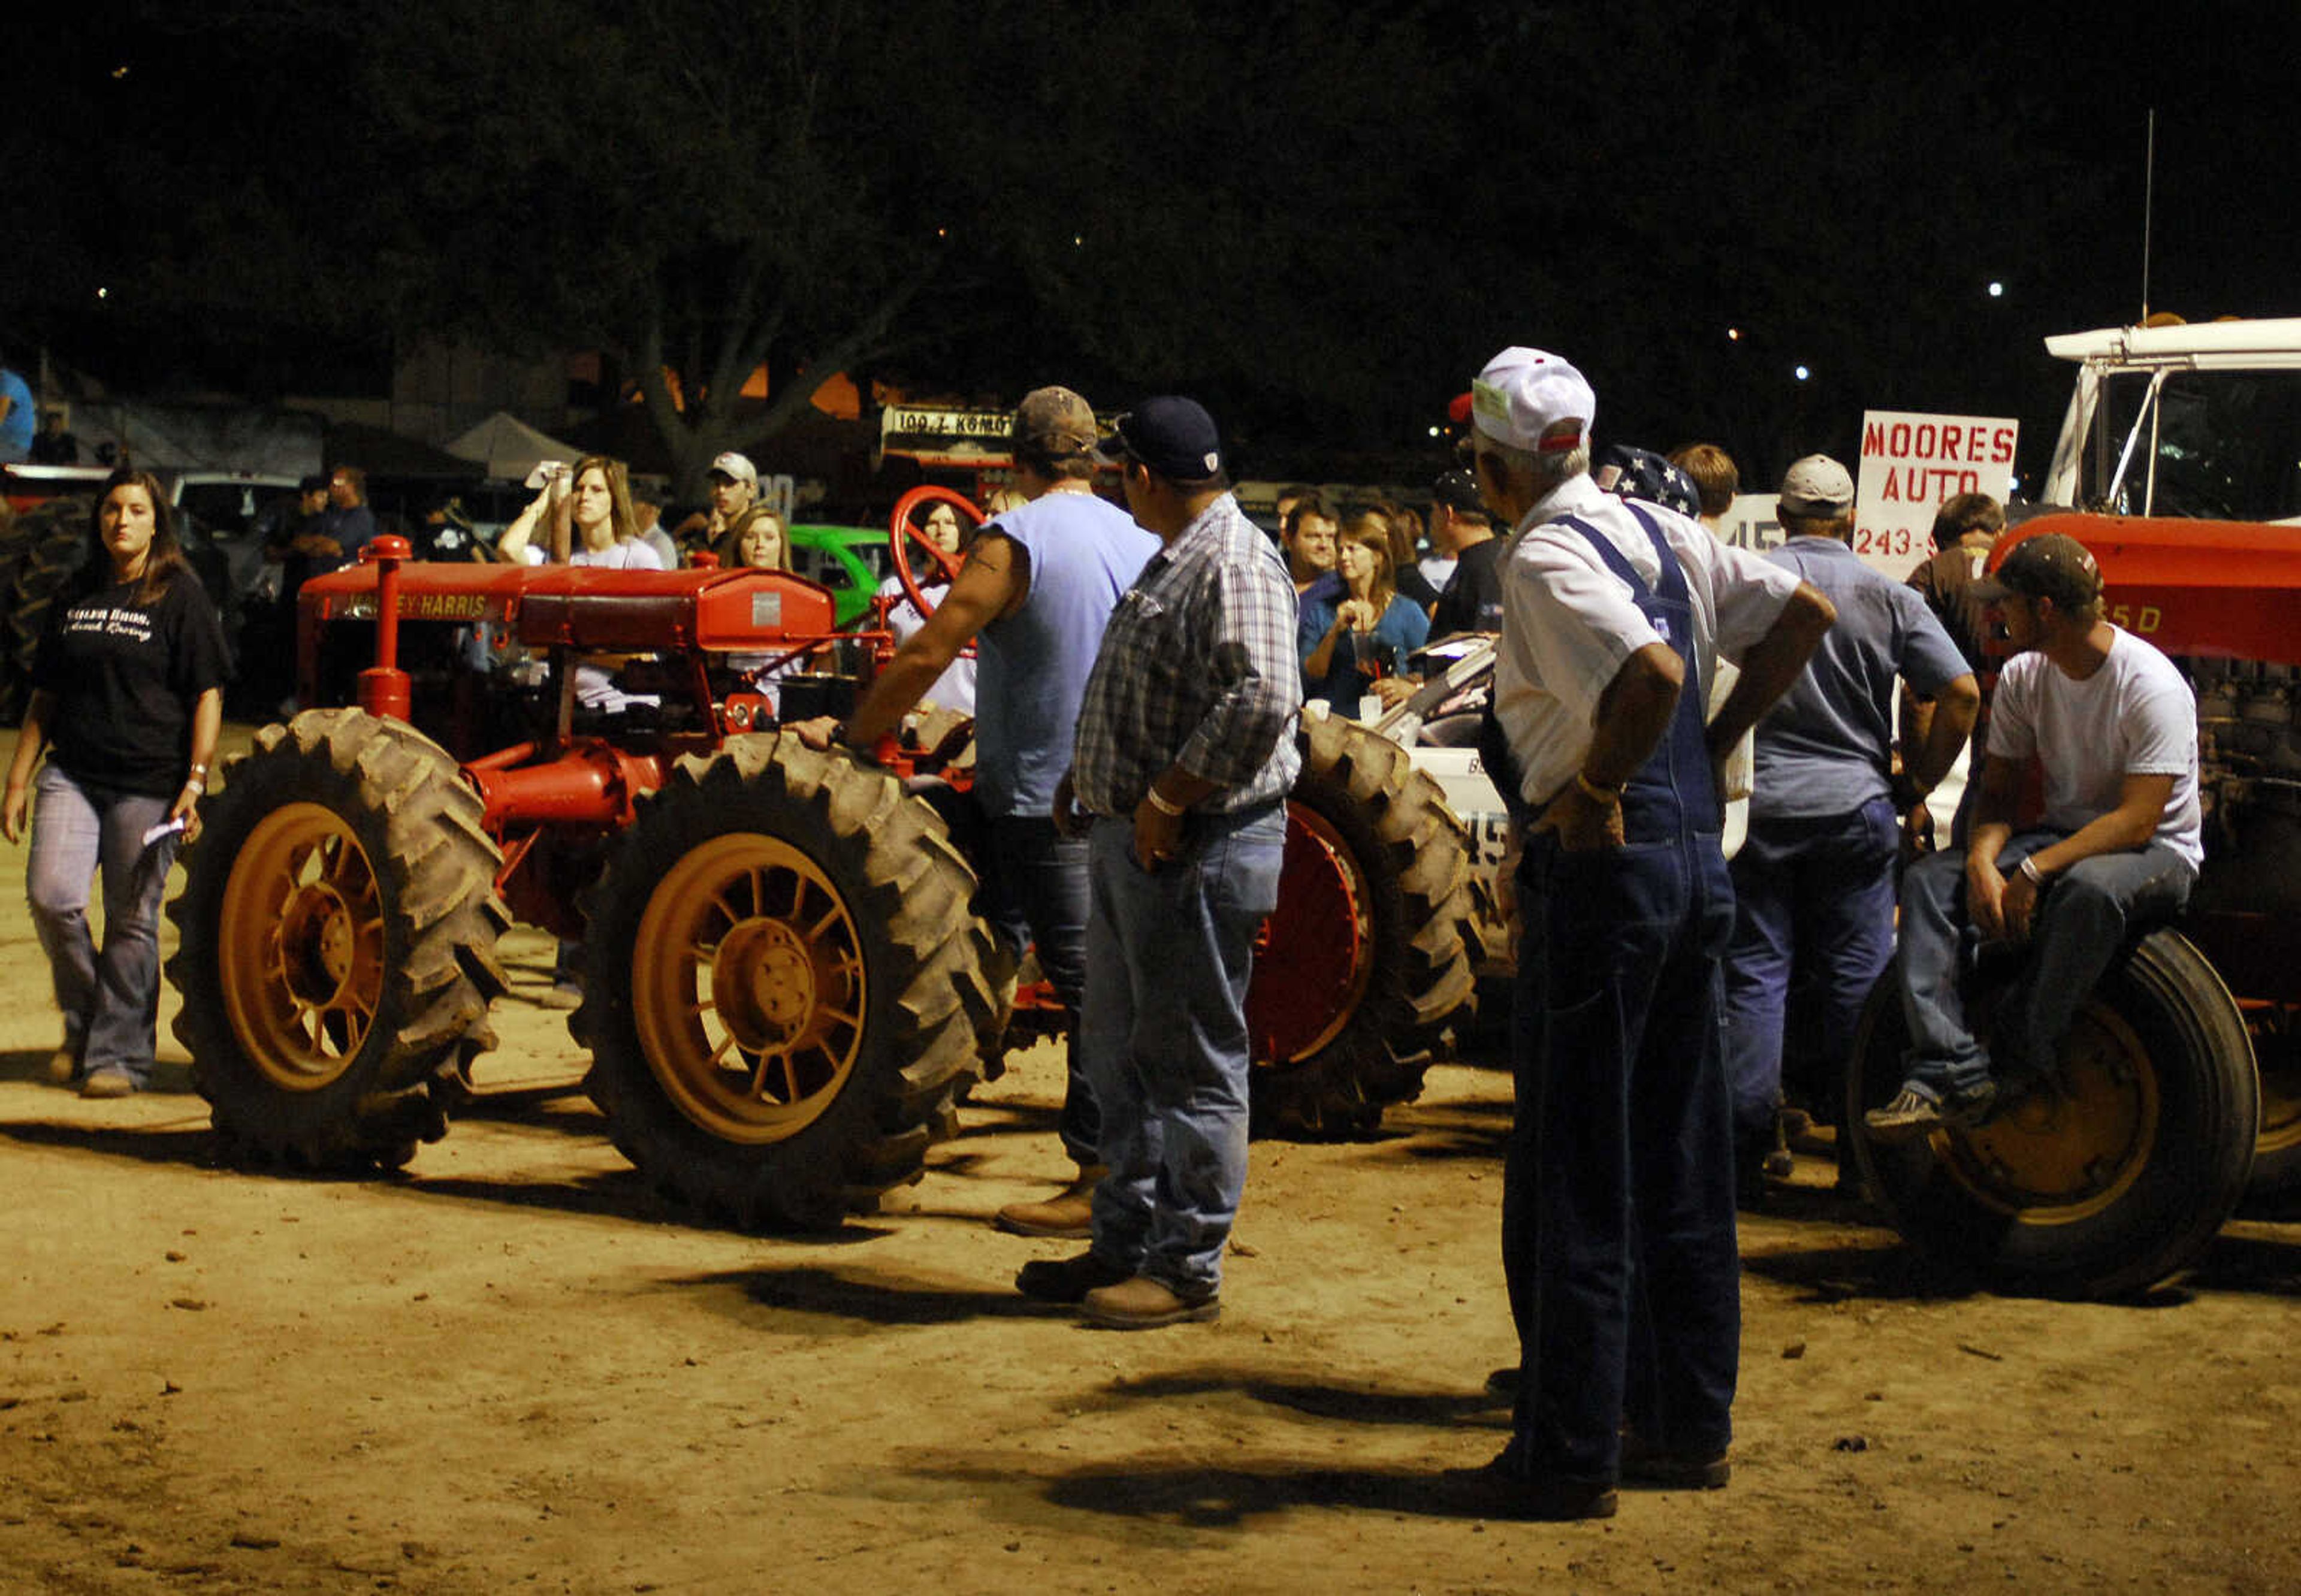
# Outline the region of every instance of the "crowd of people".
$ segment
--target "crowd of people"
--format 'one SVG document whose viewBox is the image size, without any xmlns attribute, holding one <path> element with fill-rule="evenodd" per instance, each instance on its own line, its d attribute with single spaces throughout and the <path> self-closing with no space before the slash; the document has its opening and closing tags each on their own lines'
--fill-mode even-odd
<svg viewBox="0 0 2301 1596">
<path fill-rule="evenodd" d="M 1214 418 L 1186 397 L 1148 398 L 1102 433 L 1085 398 L 1061 387 L 1026 395 L 1012 422 L 1016 489 L 968 539 L 947 504 L 917 528 L 954 564 L 849 714 L 790 726 L 809 746 L 869 753 L 923 701 L 961 698 L 975 720 L 976 780 L 935 799 L 980 867 L 982 910 L 1010 968 L 1030 950 L 1073 1016 L 1058 1136 L 1070 1169 L 1051 1197 L 1000 1209 L 1002 1229 L 1086 1246 L 1021 1266 L 1017 1290 L 1110 1327 L 1147 1330 L 1217 1316 L 1225 1246 L 1246 1188 L 1250 1046 L 1243 1006 L 1257 928 L 1275 906 L 1302 706 L 1367 715 L 1412 690 L 1424 644 L 1468 632 L 1495 639 L 1487 765 L 1517 821 L 1510 872 L 1519 943 L 1510 1042 L 1517 1096 L 1502 1199 L 1502 1277 L 1519 1341 L 1512 1438 L 1498 1458 L 1449 1482 L 1481 1511 L 1552 1519 L 1609 1516 L 1620 1482 L 1700 1490 L 1728 1483 L 1739 1335 L 1736 1205 L 1778 1169 L 1785 1084 L 1820 1104 L 1836 1100 L 1862 1003 L 1896 959 L 1913 1046 L 1905 1083 L 1862 1128 L 1884 1141 L 1985 1124 L 2047 1078 L 2075 1008 L 2134 925 L 2179 909 L 2199 866 L 2196 714 L 2188 686 L 2162 654 L 2105 619 L 2094 559 L 2067 537 L 2030 537 L 1984 576 L 2003 511 L 1979 494 L 1941 506 L 1934 556 L 1902 583 L 1853 556 L 1852 478 L 1826 455 L 1798 460 L 1780 482 L 1781 547 L 1761 554 L 1716 535 L 1739 476 L 1721 448 L 1594 450 L 1596 395 L 1569 361 L 1513 346 L 1471 384 L 1466 466 L 1433 482 L 1425 572 L 1415 512 L 1288 489 L 1274 541 L 1239 508 Z M 152 1068 L 157 902 L 177 840 L 193 831 L 220 722 L 222 643 L 155 482 L 122 471 L 100 499 L 88 572 L 50 619 L 0 823 L 32 836 L 29 893 L 65 1024 L 54 1072 L 95 1097 L 133 1091 Z M 639 514 L 621 463 L 594 455 L 551 476 L 498 543 L 498 558 L 658 568 L 657 506 Z M 749 460 L 714 461 L 711 510 L 681 529 L 731 565 L 789 566 L 789 528 L 757 497 Z M 356 470 L 307 481 L 299 516 L 275 538 L 288 583 L 350 558 L 374 532 Z M 2029 965 L 1985 1044 L 1968 1024 L 1960 982 L 1980 939 L 2027 945 Z M 1970 748 L 1975 774 L 1945 844 L 1896 870 L 1927 830 L 1925 798 Z M 2014 648 L 1981 730 L 1983 635 L 1999 615 Z M 611 712 L 625 706 L 608 659 L 580 665 L 578 698 Z M 1728 860 L 1726 799 L 1748 791 L 1746 835 Z M 2023 771 L 2043 767 L 2043 818 L 2023 820 Z M 100 873 L 107 932 L 96 948 L 84 910 Z M 1092 490 L 1114 469 L 1125 507 Z"/>
</svg>

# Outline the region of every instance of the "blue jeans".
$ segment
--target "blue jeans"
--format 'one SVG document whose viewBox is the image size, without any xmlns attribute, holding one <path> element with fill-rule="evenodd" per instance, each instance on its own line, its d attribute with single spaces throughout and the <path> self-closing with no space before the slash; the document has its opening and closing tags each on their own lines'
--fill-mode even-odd
<svg viewBox="0 0 2301 1596">
<path fill-rule="evenodd" d="M 1715 832 L 1688 834 L 1615 848 L 1569 854 L 1545 835 L 1530 840 L 1519 870 L 1520 937 L 1514 1025 L 1518 1103 L 1505 1168 L 1504 1247 L 1525 1372 L 1517 1425 L 1527 1472 L 1597 1481 L 1615 1478 L 1624 1420 L 1650 1445 L 1702 1453 L 1727 1447 L 1738 1362 L 1739 1301 L 1729 1101 L 1722 1058 L 1720 959 L 1733 926 L 1733 891 Z"/>
<path fill-rule="evenodd" d="M 1880 796 L 1851 813 L 1823 818 L 1753 820 L 1730 869 L 1737 903 L 1734 934 L 1726 960 L 1726 1043 L 1737 1136 L 1770 1138 L 1785 1072 L 1785 1020 L 1794 1003 L 1800 1015 L 1798 1055 L 1820 1067 L 1814 1082 L 1827 1116 L 1834 1120 L 1843 1075 L 1867 996 L 1893 957 L 1898 821 L 1891 798 Z"/>
<path fill-rule="evenodd" d="M 83 1071 L 123 1070 L 139 1087 L 147 1083 L 155 1060 L 159 981 L 158 919 L 168 873 L 181 839 L 175 833 L 146 848 L 142 834 L 165 818 L 172 800 L 83 788 L 51 760 L 37 776 L 26 890 L 37 934 L 51 965 L 55 1001 L 63 1019 L 65 1045 L 79 1056 Z M 92 880 L 101 869 L 105 935 L 99 952 L 86 918 Z"/>
<path fill-rule="evenodd" d="M 1181 856 L 1151 873 L 1134 858 L 1131 820 L 1098 818 L 1090 835 L 1090 895 L 1081 1049 L 1102 1117 L 1100 1155 L 1109 1172 L 1094 1192 L 1092 1251 L 1099 1258 L 1193 1298 L 1219 1291 L 1222 1253 L 1242 1197 L 1247 1171 L 1250 1052 L 1244 1003 L 1256 932 L 1276 906 L 1285 831 L 1284 807 L 1276 804 L 1235 815 L 1192 814 Z"/>
<path fill-rule="evenodd" d="M 1962 982 L 1980 938 L 1966 912 L 1963 851 L 1931 854 L 1911 868 L 1904 877 L 1900 957 L 1905 1013 L 1912 1044 L 1905 1072 L 1906 1082 L 1938 1101 L 1968 1094 L 1994 1076 L 2029 1076 L 2052 1068 L 2073 1018 L 2129 936 L 2180 913 L 2196 878 L 2193 867 L 2170 847 L 2155 841 L 2142 848 L 2088 857 L 2050 879 L 2033 917 L 2027 968 L 2000 1008 L 1993 1035 L 1996 1057 L 1975 1039 L 1968 1024 Z M 1998 855 L 1998 868 L 2010 877 L 2021 859 L 2062 840 L 2065 832 L 2041 830 L 2015 834 Z"/>
<path fill-rule="evenodd" d="M 1081 1026 L 1086 973 L 1085 939 L 1089 908 L 1088 841 L 1060 838 L 1049 816 L 989 816 L 983 833 L 986 863 L 977 908 L 1018 956 L 1025 947 L 1035 948 L 1040 967 L 1072 1017 L 1067 1041 L 1067 1083 L 1058 1132 L 1067 1152 L 1082 1168 L 1100 1163 L 1100 1119 L 1092 1088 L 1082 1063 Z"/>
</svg>

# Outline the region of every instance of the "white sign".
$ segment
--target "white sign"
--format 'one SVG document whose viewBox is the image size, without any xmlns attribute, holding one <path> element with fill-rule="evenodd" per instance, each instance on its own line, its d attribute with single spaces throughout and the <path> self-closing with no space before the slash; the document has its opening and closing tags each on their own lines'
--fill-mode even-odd
<svg viewBox="0 0 2301 1596">
<path fill-rule="evenodd" d="M 1932 553 L 1931 529 L 1939 505 L 1962 493 L 1985 492 L 2002 500 L 2007 494 L 2014 457 L 2019 422 L 2012 419 L 1880 412 L 1866 412 L 1859 470 L 1853 548 L 1869 564 L 1897 581 L 1906 578 L 1917 564 Z"/>
</svg>

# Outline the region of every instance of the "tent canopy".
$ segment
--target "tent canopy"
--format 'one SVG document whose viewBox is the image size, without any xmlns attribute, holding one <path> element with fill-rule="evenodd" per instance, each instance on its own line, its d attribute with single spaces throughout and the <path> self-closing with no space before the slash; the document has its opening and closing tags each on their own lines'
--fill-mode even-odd
<svg viewBox="0 0 2301 1596">
<path fill-rule="evenodd" d="M 445 445 L 449 453 L 482 464 L 489 478 L 518 480 L 526 478 L 539 464 L 548 459 L 572 464 L 583 451 L 556 439 L 505 412 L 499 410 Z"/>
</svg>

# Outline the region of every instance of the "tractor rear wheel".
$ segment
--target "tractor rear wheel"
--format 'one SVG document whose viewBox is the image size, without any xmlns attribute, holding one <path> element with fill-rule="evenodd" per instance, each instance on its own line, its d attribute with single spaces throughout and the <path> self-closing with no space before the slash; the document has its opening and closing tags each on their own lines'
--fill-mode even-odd
<svg viewBox="0 0 2301 1596">
<path fill-rule="evenodd" d="M 187 883 L 172 909 L 180 937 L 168 973 L 184 998 L 175 1032 L 191 1053 L 194 1080 L 226 1145 L 255 1159 L 305 1168 L 396 1166 L 445 1132 L 447 1109 L 468 1085 L 468 1061 L 495 1043 L 487 1008 L 506 986 L 494 946 L 510 919 L 493 887 L 501 855 L 480 826 L 481 802 L 445 751 L 405 724 L 347 708 L 311 711 L 258 732 L 253 752 L 227 762 L 202 810 L 203 833 L 186 853 Z"/>
<path fill-rule="evenodd" d="M 19 723 L 30 694 L 30 677 L 38 647 L 56 596 L 78 571 L 88 552 L 87 526 L 92 512 L 91 500 L 77 497 L 46 501 L 17 518 L 0 563 L 0 597 L 6 608 L 0 619 L 0 711 L 6 724 Z"/>
<path fill-rule="evenodd" d="M 983 973 L 990 938 L 969 907 L 975 881 L 933 810 L 889 773 L 844 754 L 810 751 L 794 737 L 769 734 L 733 738 L 715 756 L 682 757 L 621 839 L 588 903 L 586 995 L 570 1025 L 595 1058 L 585 1089 L 607 1116 L 615 1145 L 663 1191 L 745 1228 L 825 1228 L 920 1174 L 927 1147 L 951 1131 L 954 1094 L 978 1076 L 978 1034 L 992 1023 L 993 999 Z"/>
<path fill-rule="evenodd" d="M 1258 1064 L 1251 1081 L 1256 1132 L 1327 1140 L 1364 1134 L 1376 1129 L 1386 1107 L 1418 1097 L 1427 1065 L 1447 1043 L 1449 1025 L 1475 1002 L 1473 910 L 1468 836 L 1432 779 L 1395 743 L 1339 716 L 1311 716 L 1300 731 L 1302 769 L 1289 799 L 1289 823 L 1278 904 L 1257 955 L 1246 1007 Z"/>
<path fill-rule="evenodd" d="M 2231 1214 L 2245 1191 L 2260 1111 L 2253 1052 L 2240 1012 L 2206 959 L 2179 932 L 2163 928 L 2143 938 L 2113 966 L 2078 1016 L 2052 1078 L 1977 1131 L 1939 1131 L 1926 1141 L 1887 1146 L 1862 1134 L 1862 1114 L 1891 1099 L 1901 1082 L 1909 1042 L 1898 971 L 1889 971 L 1872 993 L 1858 1033 L 1847 1085 L 1846 1116 L 1861 1172 L 1905 1238 L 2000 1290 L 2098 1299 L 2139 1292 L 2190 1264 Z"/>
</svg>

